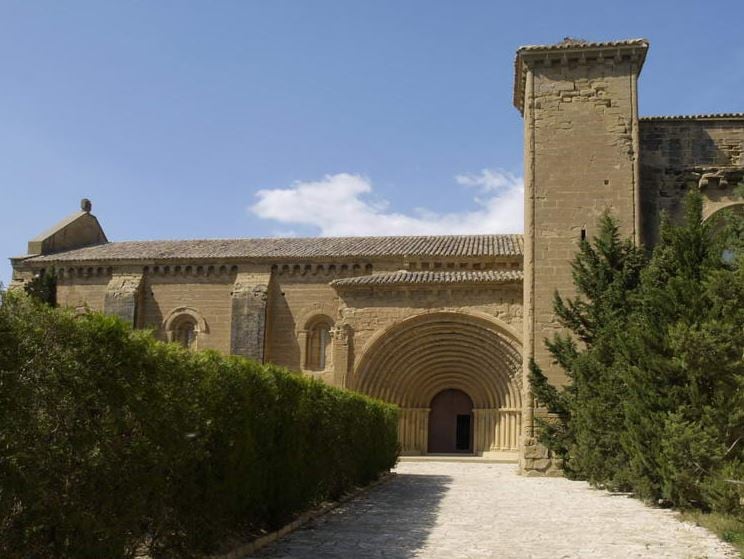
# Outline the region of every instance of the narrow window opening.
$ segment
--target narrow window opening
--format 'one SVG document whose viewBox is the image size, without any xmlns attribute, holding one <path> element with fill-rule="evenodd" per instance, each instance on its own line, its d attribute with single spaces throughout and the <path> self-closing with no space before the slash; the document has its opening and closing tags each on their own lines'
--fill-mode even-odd
<svg viewBox="0 0 744 559">
<path fill-rule="evenodd" d="M 197 335 L 196 324 L 194 321 L 188 318 L 180 320 L 174 329 L 174 334 L 173 336 L 174 340 L 185 348 L 190 349 L 194 348 Z"/>
<path fill-rule="evenodd" d="M 313 324 L 308 330 L 306 352 L 305 368 L 308 370 L 319 371 L 327 370 L 331 364 L 330 353 L 332 348 L 330 330 L 332 325 L 327 321 L 322 319 Z"/>
</svg>

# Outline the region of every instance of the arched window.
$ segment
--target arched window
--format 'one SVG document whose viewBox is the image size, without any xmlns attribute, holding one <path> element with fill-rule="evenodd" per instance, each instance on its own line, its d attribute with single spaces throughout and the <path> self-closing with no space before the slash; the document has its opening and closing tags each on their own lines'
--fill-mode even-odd
<svg viewBox="0 0 744 559">
<path fill-rule="evenodd" d="M 195 346 L 197 335 L 197 325 L 195 320 L 189 315 L 186 315 L 177 320 L 173 330 L 173 340 L 188 349 L 195 348 Z"/>
<path fill-rule="evenodd" d="M 208 330 L 206 322 L 199 312 L 192 308 L 188 307 L 180 307 L 171 311 L 163 322 L 163 330 L 168 341 L 178 343 L 184 347 L 190 349 L 197 349 L 201 334 L 207 334 Z"/>
<path fill-rule="evenodd" d="M 306 359 L 305 368 L 309 370 L 320 371 L 327 370 L 331 365 L 331 338 L 330 331 L 332 327 L 331 321 L 326 317 L 320 317 L 310 323 L 307 330 L 306 347 Z"/>
</svg>

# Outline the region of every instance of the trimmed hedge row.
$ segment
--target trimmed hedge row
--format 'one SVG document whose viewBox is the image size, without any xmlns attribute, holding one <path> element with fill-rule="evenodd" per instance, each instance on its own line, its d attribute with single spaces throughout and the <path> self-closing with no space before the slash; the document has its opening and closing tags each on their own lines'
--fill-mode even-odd
<svg viewBox="0 0 744 559">
<path fill-rule="evenodd" d="M 367 483 L 395 464 L 398 455 L 397 408 L 351 392 L 335 389 L 277 368 L 211 352 L 194 353 L 154 340 L 148 332 L 134 331 L 117 319 L 95 313 L 77 317 L 67 311 L 49 308 L 22 295 L 4 294 L 0 306 L 0 556 L 8 558 L 53 557 L 130 557 L 145 550 L 153 557 L 185 557 L 211 551 L 224 538 L 245 539 L 262 531 L 280 526 L 298 512 L 322 500 L 337 497 L 352 486 Z"/>
</svg>

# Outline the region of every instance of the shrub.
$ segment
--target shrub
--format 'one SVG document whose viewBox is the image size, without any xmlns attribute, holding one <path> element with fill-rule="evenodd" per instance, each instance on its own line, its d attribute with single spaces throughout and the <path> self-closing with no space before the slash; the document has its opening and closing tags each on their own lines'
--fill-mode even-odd
<svg viewBox="0 0 744 559">
<path fill-rule="evenodd" d="M 192 353 L 175 345 L 156 342 L 148 332 L 134 331 L 115 318 L 95 313 L 77 317 L 65 310 L 54 309 L 22 295 L 4 293 L 0 313 L 0 556 L 9 558 L 50 557 L 131 557 L 137 551 L 147 551 L 152 557 L 189 556 L 210 551 L 225 538 L 245 539 L 264 529 L 276 528 L 300 511 L 324 499 L 336 497 L 354 485 L 368 483 L 397 460 L 397 410 L 393 406 L 300 377 L 285 370 L 211 352 Z"/>
</svg>

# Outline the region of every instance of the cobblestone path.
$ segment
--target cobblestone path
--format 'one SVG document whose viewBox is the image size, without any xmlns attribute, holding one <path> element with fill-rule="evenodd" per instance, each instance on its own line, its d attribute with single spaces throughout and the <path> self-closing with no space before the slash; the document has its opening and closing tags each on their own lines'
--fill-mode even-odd
<svg viewBox="0 0 744 559">
<path fill-rule="evenodd" d="M 406 462 L 399 465 L 394 479 L 375 488 L 364 496 L 349 502 L 260 552 L 257 557 L 308 559 L 339 558 L 351 559 L 374 558 L 445 558 L 556 559 L 563 558 L 622 559 L 634 558 L 725 559 L 738 557 L 735 551 L 704 529 L 680 522 L 672 511 L 649 508 L 633 498 L 592 489 L 586 483 L 557 478 L 524 478 L 515 474 L 515 466 L 507 464 L 428 462 L 420 463 Z"/>
</svg>

